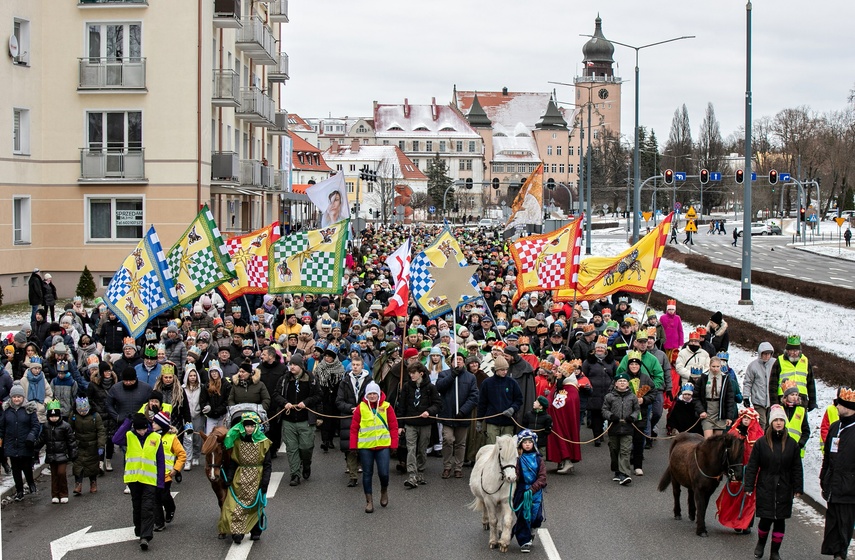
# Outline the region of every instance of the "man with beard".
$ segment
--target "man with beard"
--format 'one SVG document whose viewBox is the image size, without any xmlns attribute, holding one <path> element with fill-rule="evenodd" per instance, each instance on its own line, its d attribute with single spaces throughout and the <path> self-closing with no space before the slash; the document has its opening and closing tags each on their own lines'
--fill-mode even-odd
<svg viewBox="0 0 855 560">
<path fill-rule="evenodd" d="M 808 358 L 801 352 L 800 335 L 788 335 L 784 353 L 778 357 L 772 367 L 769 377 L 769 403 L 778 403 L 783 395 L 782 384 L 789 379 L 793 380 L 798 388 L 802 403 L 809 411 L 817 408 L 816 389 L 815 382 L 812 368 Z"/>
<path fill-rule="evenodd" d="M 268 393 L 272 396 L 279 385 L 281 380 L 287 373 L 285 366 L 280 360 L 275 349 L 268 346 L 263 349 L 261 353 L 261 360 L 257 368 L 261 371 L 261 382 L 267 387 Z M 275 398 L 272 400 L 271 409 L 267 412 L 270 419 L 268 437 L 273 443 L 271 450 L 272 458 L 276 458 L 282 439 L 282 415 L 275 416 L 282 407 Z"/>
</svg>

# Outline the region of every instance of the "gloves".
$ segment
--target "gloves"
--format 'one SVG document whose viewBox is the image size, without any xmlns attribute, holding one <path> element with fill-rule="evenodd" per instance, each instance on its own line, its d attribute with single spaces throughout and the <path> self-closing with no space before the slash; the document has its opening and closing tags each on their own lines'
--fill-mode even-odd
<svg viewBox="0 0 855 560">
<path fill-rule="evenodd" d="M 610 418 L 610 422 L 614 424 L 619 423 L 621 419 L 618 415 L 614 414 L 612 414 Z"/>
<path fill-rule="evenodd" d="M 751 407 L 750 399 L 747 397 L 743 397 L 743 399 L 742 403 L 744 407 L 749 408 Z"/>
<path fill-rule="evenodd" d="M 104 450 L 103 448 L 99 448 L 98 451 L 98 455 L 99 457 L 103 457 L 104 455 Z"/>
<path fill-rule="evenodd" d="M 514 415 L 514 409 L 511 407 L 502 412 L 503 415 L 510 418 L 511 417 Z"/>
<path fill-rule="evenodd" d="M 462 413 L 463 412 L 458 412 L 455 416 L 456 419 L 462 419 L 468 417 L 468 414 Z"/>
<path fill-rule="evenodd" d="M 180 484 L 182 481 L 182 474 L 179 470 L 173 477 L 173 479 L 176 483 Z"/>
<path fill-rule="evenodd" d="M 192 423 L 189 423 L 189 422 L 185 424 L 183 428 L 184 428 L 185 433 L 190 434 L 194 433 L 193 432 L 193 427 Z"/>
<path fill-rule="evenodd" d="M 204 414 L 208 414 L 211 410 L 211 406 L 209 405 L 205 405 L 201 410 L 202 413 Z"/>
<path fill-rule="evenodd" d="M 483 430 L 483 422 L 479 420 L 480 421 L 476 421 L 476 425 L 475 428 L 477 433 L 481 433 Z"/>
<path fill-rule="evenodd" d="M 636 417 L 635 415 L 630 415 L 626 417 L 626 422 L 628 423 L 632 423 L 635 421 Z"/>
</svg>

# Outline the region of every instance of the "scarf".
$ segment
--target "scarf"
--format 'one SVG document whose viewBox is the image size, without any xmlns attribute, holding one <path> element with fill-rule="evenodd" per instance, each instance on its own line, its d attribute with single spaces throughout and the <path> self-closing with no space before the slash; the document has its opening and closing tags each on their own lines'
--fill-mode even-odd
<svg viewBox="0 0 855 560">
<path fill-rule="evenodd" d="M 115 381 L 115 377 L 110 376 L 112 377 L 107 378 L 102 376 L 101 381 L 101 386 L 102 386 L 104 390 L 108 390 L 114 385 Z"/>
<path fill-rule="evenodd" d="M 64 378 L 57 376 L 53 381 L 54 386 L 71 386 L 75 383 L 69 372 Z"/>
<path fill-rule="evenodd" d="M 27 401 L 33 401 L 44 404 L 45 398 L 45 384 L 46 386 L 45 378 L 42 372 L 37 376 L 32 374 L 31 370 L 28 370 L 26 375 L 28 382 Z"/>
</svg>

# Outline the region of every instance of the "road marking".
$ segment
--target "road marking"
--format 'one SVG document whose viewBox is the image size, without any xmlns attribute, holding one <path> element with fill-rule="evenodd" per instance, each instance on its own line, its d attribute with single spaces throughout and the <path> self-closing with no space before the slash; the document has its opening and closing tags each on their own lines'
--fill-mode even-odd
<svg viewBox="0 0 855 560">
<path fill-rule="evenodd" d="M 832 280 L 842 281 L 844 282 L 851 283 L 851 280 L 846 278 L 832 277 L 828 277 Z"/>
<path fill-rule="evenodd" d="M 232 543 L 228 552 L 224 560 L 245 560 L 247 559 L 255 541 L 245 539 L 245 541 L 240 544 Z M 230 534 L 225 537 L 230 539 Z"/>
<path fill-rule="evenodd" d="M 52 560 L 60 560 L 69 552 L 76 550 L 135 540 L 139 539 L 134 535 L 134 527 L 115 529 L 88 533 L 91 525 L 80 530 L 55 540 L 50 544 Z"/>
<path fill-rule="evenodd" d="M 271 472 L 271 478 L 270 483 L 268 487 L 268 491 L 267 495 L 268 499 L 275 497 L 277 491 L 280 484 L 285 473 L 283 472 Z"/>
<path fill-rule="evenodd" d="M 560 556 L 548 530 L 549 529 L 540 528 L 537 533 L 543 546 L 543 548 L 549 560 L 560 560 Z"/>
</svg>

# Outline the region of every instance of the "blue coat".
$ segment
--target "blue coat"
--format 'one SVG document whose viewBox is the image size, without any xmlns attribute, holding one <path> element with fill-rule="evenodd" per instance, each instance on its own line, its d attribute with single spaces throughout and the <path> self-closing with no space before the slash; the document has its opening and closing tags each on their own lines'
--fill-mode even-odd
<svg viewBox="0 0 855 560">
<path fill-rule="evenodd" d="M 10 401 L 3 404 L 2 414 L 0 414 L 0 438 L 3 442 L 3 447 L 6 457 L 32 457 L 35 444 L 40 431 L 40 426 L 36 413 L 35 403 L 26 403 L 17 409 L 12 408 Z"/>
<path fill-rule="evenodd" d="M 500 414 L 509 408 L 513 409 L 515 414 L 523 405 L 523 396 L 522 391 L 517 381 L 508 375 L 501 377 L 495 375 L 483 381 L 479 391 L 478 417 L 491 416 L 495 414 Z M 513 418 L 501 415 L 484 420 L 488 424 L 507 426 L 514 426 Z"/>
<path fill-rule="evenodd" d="M 471 372 L 465 370 L 447 370 L 440 372 L 436 383 L 436 387 L 442 397 L 443 407 L 439 416 L 446 418 L 462 418 L 461 422 L 443 421 L 443 425 L 447 425 L 455 427 L 463 427 L 469 425 L 471 414 L 478 405 L 479 392 L 475 376 Z M 460 371 L 458 375 L 454 375 L 454 371 Z"/>
</svg>

